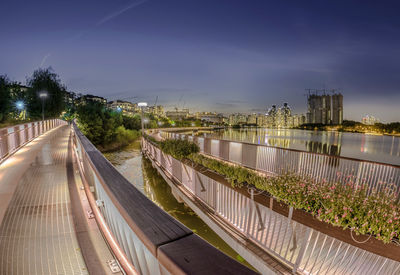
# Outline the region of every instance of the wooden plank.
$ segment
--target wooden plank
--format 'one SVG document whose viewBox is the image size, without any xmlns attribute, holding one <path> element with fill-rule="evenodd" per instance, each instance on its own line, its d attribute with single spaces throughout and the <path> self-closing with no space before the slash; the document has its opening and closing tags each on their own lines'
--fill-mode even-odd
<svg viewBox="0 0 400 275">
<path fill-rule="evenodd" d="M 196 235 L 192 234 L 174 242 L 163 245 L 160 246 L 158 250 L 158 259 L 169 272 L 173 274 L 217 274 L 221 275 L 226 274 L 258 274 L 223 253 Z"/>
</svg>

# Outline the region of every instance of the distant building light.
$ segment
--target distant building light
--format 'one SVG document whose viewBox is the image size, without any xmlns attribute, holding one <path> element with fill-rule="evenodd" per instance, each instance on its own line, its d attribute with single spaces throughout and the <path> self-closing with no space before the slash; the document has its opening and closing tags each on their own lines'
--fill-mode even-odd
<svg viewBox="0 0 400 275">
<path fill-rule="evenodd" d="M 147 107 L 147 103 L 145 102 L 139 102 L 138 105 L 138 107 Z"/>
</svg>

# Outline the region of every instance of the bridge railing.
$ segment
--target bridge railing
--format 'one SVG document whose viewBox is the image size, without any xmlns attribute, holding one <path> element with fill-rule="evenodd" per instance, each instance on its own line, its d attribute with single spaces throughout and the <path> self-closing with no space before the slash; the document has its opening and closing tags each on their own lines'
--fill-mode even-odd
<svg viewBox="0 0 400 275">
<path fill-rule="evenodd" d="M 296 272 L 307 274 L 395 274 L 400 271 L 400 257 L 394 256 L 399 254 L 399 247 L 394 244 L 385 245 L 381 242 L 372 238 L 365 240 L 365 236 L 358 242 L 349 231 L 342 230 L 315 220 L 311 215 L 291 207 L 284 207 L 271 197 L 252 189 L 234 188 L 222 177 L 208 171 L 177 160 L 171 156 L 163 153 L 159 148 L 148 141 L 143 141 L 143 150 L 167 173 L 174 179 L 232 227 L 244 234 L 247 238 Z"/>
<path fill-rule="evenodd" d="M 32 122 L 0 129 L 0 162 L 4 160 L 8 156 L 16 151 L 21 147 L 35 138 L 53 128 L 57 127 L 57 126 L 66 124 L 66 122 L 62 120 L 58 119 L 52 119 L 43 121 Z"/>
<path fill-rule="evenodd" d="M 151 201 L 119 173 L 113 166 L 80 131 L 74 123 L 73 147 L 88 198 L 94 197 L 95 203 L 90 203 L 96 220 L 107 241 L 125 272 L 132 275 L 136 273 L 156 275 L 171 274 L 255 274 L 251 270 L 226 255 L 196 235 L 189 229 L 161 209 Z"/>
<path fill-rule="evenodd" d="M 325 181 L 334 183 L 351 184 L 355 187 L 360 186 L 367 187 L 367 194 L 383 191 L 390 193 L 400 194 L 400 166 L 381 163 L 345 157 L 335 156 L 296 150 L 236 141 L 194 136 L 171 132 L 162 131 L 161 134 L 164 138 L 188 139 L 195 142 L 199 145 L 201 152 L 209 155 L 269 174 L 275 175 L 287 172 L 294 173 L 301 176 L 306 176 L 314 179 L 318 181 Z"/>
</svg>

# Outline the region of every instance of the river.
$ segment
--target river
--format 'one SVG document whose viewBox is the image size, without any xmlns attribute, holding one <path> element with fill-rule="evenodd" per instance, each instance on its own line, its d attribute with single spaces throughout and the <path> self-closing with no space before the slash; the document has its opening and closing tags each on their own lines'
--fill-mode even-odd
<svg viewBox="0 0 400 275">
<path fill-rule="evenodd" d="M 243 141 L 260 144 L 285 148 L 289 148 L 311 152 L 342 156 L 385 163 L 397 165 L 400 165 L 400 137 L 396 136 L 378 135 L 355 133 L 351 133 L 332 131 L 316 131 L 289 129 L 248 128 L 243 129 L 226 129 L 207 134 L 210 137 L 216 137 L 231 140 Z"/>
<path fill-rule="evenodd" d="M 136 142 L 122 150 L 115 152 L 104 154 L 106 157 L 122 175 L 151 200 L 161 208 L 189 228 L 198 235 L 214 246 L 233 258 L 253 269 L 248 263 L 225 242 L 208 226 L 188 207 L 182 203 L 179 203 L 172 194 L 170 187 L 151 165 L 150 161 L 142 157 L 140 150 L 140 143 Z"/>
</svg>

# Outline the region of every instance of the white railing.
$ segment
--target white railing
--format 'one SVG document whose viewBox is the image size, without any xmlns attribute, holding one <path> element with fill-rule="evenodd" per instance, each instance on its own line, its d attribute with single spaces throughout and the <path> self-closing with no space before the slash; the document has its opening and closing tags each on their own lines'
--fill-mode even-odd
<svg viewBox="0 0 400 275">
<path fill-rule="evenodd" d="M 170 132 L 160 132 L 164 138 L 174 138 L 179 139 L 186 138 L 193 141 L 198 144 L 202 153 L 231 162 L 272 175 L 282 174 L 288 172 L 312 178 L 318 181 L 325 181 L 335 183 L 349 184 L 366 187 L 368 194 L 384 191 L 390 193 L 395 193 L 399 198 L 400 190 L 400 166 L 344 157 L 334 156 L 303 151 L 242 142 L 202 137 L 195 137 L 188 135 Z"/>
<path fill-rule="evenodd" d="M 255 274 L 254 272 L 221 252 L 196 235 L 189 229 L 169 215 L 151 201 L 117 171 L 80 131 L 74 123 L 73 128 L 73 148 L 86 194 L 99 227 L 117 259 L 126 274 L 162 275 L 175 274 L 233 274 Z"/>
<path fill-rule="evenodd" d="M 16 151 L 21 147 L 35 138 L 51 129 L 61 125 L 65 125 L 67 123 L 65 121 L 58 119 L 52 119 L 48 120 L 28 123 L 0 129 L 0 162 Z"/>
<path fill-rule="evenodd" d="M 142 150 L 178 182 L 210 208 L 233 228 L 247 236 L 247 238 L 293 270 L 293 273 L 298 272 L 306 274 L 400 274 L 400 262 L 375 254 L 325 234 L 292 219 L 293 210 L 290 206 L 287 217 L 272 210 L 272 201 L 270 206 L 256 202 L 254 198 L 258 191 L 250 189 L 247 197 L 231 187 L 214 180 L 196 169 L 177 160 L 172 157 L 161 152 L 159 148 L 145 139 Z"/>
</svg>

